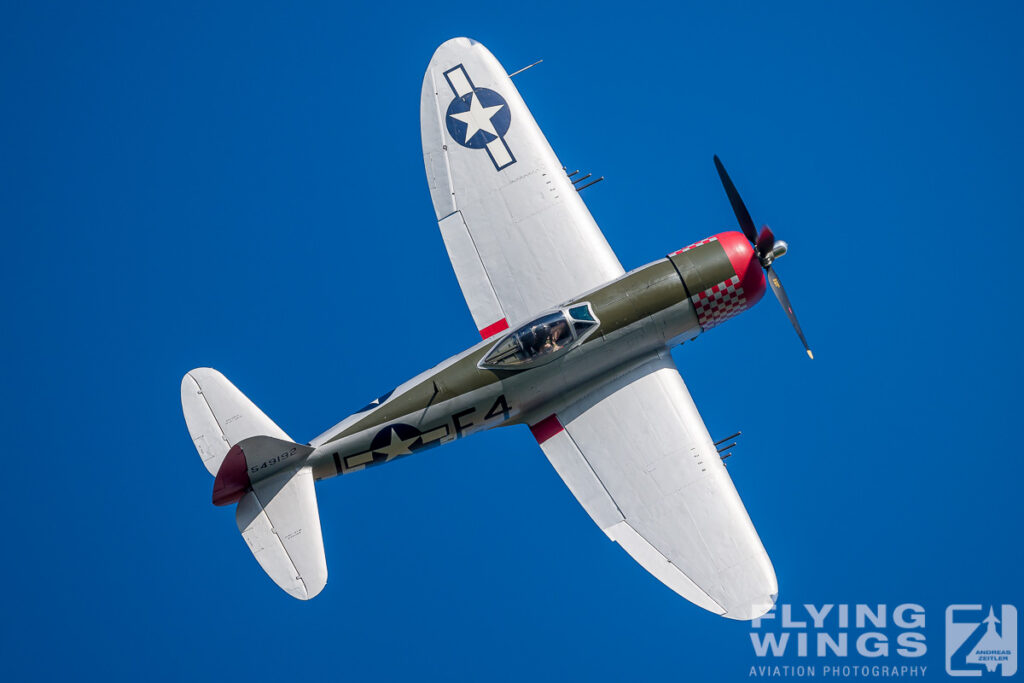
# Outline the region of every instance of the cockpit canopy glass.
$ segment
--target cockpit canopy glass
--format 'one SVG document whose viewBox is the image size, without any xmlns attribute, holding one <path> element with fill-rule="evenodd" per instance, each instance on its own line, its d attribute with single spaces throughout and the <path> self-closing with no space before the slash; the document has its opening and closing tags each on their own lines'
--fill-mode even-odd
<svg viewBox="0 0 1024 683">
<path fill-rule="evenodd" d="M 564 311 L 549 314 L 528 323 L 507 336 L 484 358 L 480 365 L 486 366 L 519 369 L 529 365 L 548 361 L 567 349 L 598 324 L 588 304 L 583 304 Z"/>
<path fill-rule="evenodd" d="M 573 321 L 573 326 L 578 336 L 582 336 L 591 328 L 597 325 L 589 306 L 590 305 L 580 305 L 569 309 L 569 314 Z"/>
</svg>

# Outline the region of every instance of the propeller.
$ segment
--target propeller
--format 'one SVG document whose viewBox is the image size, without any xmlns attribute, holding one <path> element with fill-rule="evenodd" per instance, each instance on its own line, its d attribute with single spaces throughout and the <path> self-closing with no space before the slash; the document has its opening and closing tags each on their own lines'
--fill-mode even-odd
<svg viewBox="0 0 1024 683">
<path fill-rule="evenodd" d="M 784 241 L 776 239 L 770 228 L 765 225 L 758 234 L 750 214 L 718 156 L 714 155 L 714 163 L 737 220 L 744 234 L 751 243 L 758 258 L 767 275 L 769 285 L 788 316 L 789 320 L 804 346 L 808 356 L 813 360 L 813 354 L 802 331 L 785 290 L 772 265 L 775 259 L 787 253 L 788 246 Z"/>
</svg>

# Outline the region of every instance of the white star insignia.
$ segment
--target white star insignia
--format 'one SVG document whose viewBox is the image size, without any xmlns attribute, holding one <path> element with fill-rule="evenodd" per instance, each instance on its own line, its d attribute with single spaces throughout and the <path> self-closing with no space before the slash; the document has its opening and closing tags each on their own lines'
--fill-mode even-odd
<svg viewBox="0 0 1024 683">
<path fill-rule="evenodd" d="M 502 104 L 486 107 L 481 104 L 476 94 L 472 92 L 469 111 L 451 114 L 452 118 L 467 124 L 467 129 L 464 141 L 470 140 L 481 129 L 495 137 L 499 137 L 490 120 L 506 105 Z"/>
<path fill-rule="evenodd" d="M 382 448 L 373 449 L 375 452 L 385 454 L 386 458 L 385 462 L 389 461 L 399 456 L 413 454 L 408 446 L 419 438 L 419 434 L 410 439 L 404 440 L 398 437 L 397 431 L 392 427 L 390 430 L 391 434 L 390 441 L 388 445 Z"/>
</svg>

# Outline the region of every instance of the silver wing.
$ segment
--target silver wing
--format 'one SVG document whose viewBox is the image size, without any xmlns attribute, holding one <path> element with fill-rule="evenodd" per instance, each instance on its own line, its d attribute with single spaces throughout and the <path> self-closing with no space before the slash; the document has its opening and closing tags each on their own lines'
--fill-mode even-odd
<svg viewBox="0 0 1024 683">
<path fill-rule="evenodd" d="M 421 129 L 426 171 L 437 219 L 461 288 L 477 326 L 484 339 L 525 318 L 624 274 L 621 266 L 503 67 L 484 46 L 463 37 L 443 43 L 433 55 L 424 78 L 421 100 Z"/>
<path fill-rule="evenodd" d="M 774 569 L 684 383 L 667 352 L 653 358 L 546 418 L 544 428 L 533 430 L 549 460 L 594 521 L 648 571 L 683 597 L 710 611 L 732 619 L 754 619 L 772 608 L 778 591 Z"/>
</svg>

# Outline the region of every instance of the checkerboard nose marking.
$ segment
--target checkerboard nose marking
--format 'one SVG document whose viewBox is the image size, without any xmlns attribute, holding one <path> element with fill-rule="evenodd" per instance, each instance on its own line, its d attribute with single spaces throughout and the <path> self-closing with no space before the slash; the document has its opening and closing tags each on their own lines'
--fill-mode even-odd
<svg viewBox="0 0 1024 683">
<path fill-rule="evenodd" d="M 701 240 L 685 247 L 669 255 L 673 256 L 684 253 L 702 245 L 707 244 L 711 242 L 718 241 L 718 239 L 715 235 Z"/>
<path fill-rule="evenodd" d="M 746 298 L 738 276 L 733 277 L 699 293 L 691 298 L 694 304 L 699 324 L 706 329 L 713 327 L 733 317 L 746 309 Z"/>
</svg>

